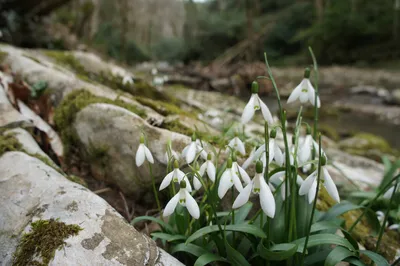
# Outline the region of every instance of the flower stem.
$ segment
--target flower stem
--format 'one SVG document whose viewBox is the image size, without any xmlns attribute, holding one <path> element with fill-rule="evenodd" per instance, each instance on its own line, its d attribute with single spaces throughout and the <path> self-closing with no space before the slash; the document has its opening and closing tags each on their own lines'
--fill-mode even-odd
<svg viewBox="0 0 400 266">
<path fill-rule="evenodd" d="M 305 255 L 307 248 L 309 237 L 311 233 L 311 229 L 314 216 L 316 207 L 316 205 L 318 198 L 319 187 L 320 183 L 321 163 L 321 159 L 320 157 L 318 161 L 317 178 L 317 186 L 312 210 L 308 228 L 308 232 L 306 236 L 305 242 L 300 265 L 304 265 L 304 261 Z M 319 140 L 319 155 L 321 158 L 321 134 L 320 133 L 318 138 Z"/>
<path fill-rule="evenodd" d="M 350 234 L 356 226 L 361 220 L 373 204 L 382 194 L 384 194 L 394 181 L 397 181 L 398 178 L 400 178 L 400 174 L 398 174 L 389 182 L 383 187 L 371 201 L 367 205 L 362 213 L 351 226 L 348 231 Z"/>
<path fill-rule="evenodd" d="M 157 205 L 158 211 L 161 212 L 161 207 L 160 202 L 158 196 L 157 190 L 156 188 L 155 179 L 153 175 L 152 168 L 152 166 L 150 162 L 148 162 L 150 174 L 152 181 L 153 191 Z"/>
</svg>

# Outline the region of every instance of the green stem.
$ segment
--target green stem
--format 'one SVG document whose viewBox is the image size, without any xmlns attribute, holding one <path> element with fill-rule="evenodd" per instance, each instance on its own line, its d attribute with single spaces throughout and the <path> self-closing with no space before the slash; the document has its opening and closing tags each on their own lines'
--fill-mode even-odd
<svg viewBox="0 0 400 266">
<path fill-rule="evenodd" d="M 307 248 L 309 237 L 311 233 L 311 229 L 314 216 L 316 207 L 316 204 L 318 199 L 318 195 L 320 182 L 321 162 L 321 135 L 319 135 L 319 153 L 318 153 L 320 157 L 318 162 L 317 177 L 317 186 L 312 210 L 308 228 L 308 232 L 306 236 L 305 242 L 300 265 L 304 265 L 304 261 L 305 255 Z"/>
<path fill-rule="evenodd" d="M 380 229 L 378 238 L 375 250 L 376 254 L 377 253 L 382 239 L 383 233 L 385 229 L 386 224 L 389 214 L 390 208 L 394 199 L 396 190 L 398 185 L 398 181 L 397 179 L 394 188 L 394 190 L 389 201 L 389 205 L 386 211 L 384 218 L 383 224 Z"/>
<path fill-rule="evenodd" d="M 235 233 L 233 230 L 232 235 L 232 247 L 235 248 Z M 231 188 L 231 192 L 232 206 L 234 202 L 234 187 Z M 232 223 L 234 226 L 235 222 L 235 210 L 232 210 Z"/>
<path fill-rule="evenodd" d="M 398 181 L 397 180 L 400 176 L 400 174 L 398 174 L 380 190 L 377 194 L 367 205 L 362 213 L 351 226 L 348 231 L 350 234 L 356 226 L 361 220 L 373 204 L 380 196 L 386 192 L 386 191 L 391 185 L 394 181 Z"/>
<path fill-rule="evenodd" d="M 158 211 L 161 212 L 161 207 L 160 202 L 158 196 L 157 190 L 156 188 L 155 179 L 153 175 L 152 168 L 152 166 L 150 162 L 148 162 L 150 174 L 152 181 L 153 191 L 157 205 Z"/>
<path fill-rule="evenodd" d="M 313 61 L 314 73 L 315 71 L 314 80 L 315 97 L 314 102 L 314 124 L 313 137 L 316 141 L 317 136 L 318 124 L 318 107 L 317 107 L 319 91 L 319 78 L 318 65 L 315 56 L 311 47 L 309 47 L 309 50 Z M 314 156 L 313 160 L 315 158 Z"/>
</svg>

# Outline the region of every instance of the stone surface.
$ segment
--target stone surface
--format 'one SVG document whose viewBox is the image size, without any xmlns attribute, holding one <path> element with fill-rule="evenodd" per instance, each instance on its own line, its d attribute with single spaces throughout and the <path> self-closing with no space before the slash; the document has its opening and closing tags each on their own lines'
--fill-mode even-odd
<svg viewBox="0 0 400 266">
<path fill-rule="evenodd" d="M 93 173 L 99 178 L 106 180 L 115 184 L 125 193 L 130 194 L 135 194 L 146 188 L 151 187 L 151 179 L 147 162 L 139 168 L 135 163 L 135 157 L 142 129 L 148 138 L 148 146 L 152 153 L 155 161 L 153 168 L 153 173 L 157 181 L 161 181 L 165 174 L 166 166 L 164 162 L 167 141 L 172 140 L 172 148 L 177 151 L 181 151 L 190 141 L 189 137 L 147 124 L 145 120 L 123 108 L 108 104 L 92 104 L 81 110 L 77 115 L 73 126 L 88 155 L 92 157 L 90 161 Z M 103 150 L 102 158 L 96 158 L 95 156 L 98 150 Z"/>
<path fill-rule="evenodd" d="M 57 250 L 50 265 L 81 265 L 89 262 L 92 265 L 182 265 L 181 263 L 157 247 L 154 241 L 138 232 L 130 225 L 108 204 L 102 199 L 85 188 L 75 183 L 69 181 L 52 168 L 37 159 L 20 152 L 6 152 L 0 159 L 0 226 L 1 230 L 0 239 L 0 265 L 12 265 L 12 256 L 23 232 L 29 232 L 31 222 L 41 219 L 45 220 L 56 219 L 67 224 L 79 225 L 83 230 L 76 236 L 71 236 L 65 240 L 66 244 L 61 250 Z"/>
</svg>

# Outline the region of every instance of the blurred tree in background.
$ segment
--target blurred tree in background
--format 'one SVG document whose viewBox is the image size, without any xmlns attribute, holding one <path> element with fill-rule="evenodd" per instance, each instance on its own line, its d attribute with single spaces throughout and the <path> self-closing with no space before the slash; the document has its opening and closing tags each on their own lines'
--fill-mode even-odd
<svg viewBox="0 0 400 266">
<path fill-rule="evenodd" d="M 263 52 L 267 52 L 274 63 L 296 64 L 304 63 L 306 47 L 311 45 L 322 64 L 370 64 L 381 61 L 400 60 L 400 0 L 213 0 L 203 1 L 183 0 L 38 0 L 33 2 L 51 2 L 53 9 L 35 13 L 31 10 L 21 8 L 30 0 L 4 0 L 1 13 L 0 28 L 3 33 L 3 40 L 25 46 L 35 46 L 51 48 L 77 48 L 72 44 L 81 42 L 101 51 L 116 59 L 129 64 L 145 60 L 160 60 L 189 62 L 195 60 L 207 62 L 218 60 L 227 62 L 259 60 Z M 62 35 L 74 35 L 78 41 L 70 41 Z M 40 34 L 20 34 L 28 30 L 40 32 Z M 42 16 L 52 14 L 50 20 Z M 44 37 L 43 30 L 52 38 Z M 46 30 L 40 29 L 39 24 L 45 26 Z M 23 36 L 30 36 L 28 40 Z"/>
</svg>

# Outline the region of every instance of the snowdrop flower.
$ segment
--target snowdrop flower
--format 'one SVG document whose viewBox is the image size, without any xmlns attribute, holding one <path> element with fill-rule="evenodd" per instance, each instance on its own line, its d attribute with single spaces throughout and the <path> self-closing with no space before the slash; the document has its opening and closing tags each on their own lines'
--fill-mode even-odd
<svg viewBox="0 0 400 266">
<path fill-rule="evenodd" d="M 384 192 L 383 198 L 388 199 L 390 199 L 395 192 L 395 186 L 390 187 L 385 193 Z M 397 191 L 399 190 L 400 186 L 400 185 L 399 185 L 396 190 Z"/>
<path fill-rule="evenodd" d="M 269 178 L 269 182 L 274 183 L 278 183 L 282 185 L 280 185 L 281 191 L 281 195 L 283 200 L 285 200 L 286 196 L 286 186 L 285 181 L 286 177 L 285 175 L 285 171 L 280 171 L 274 174 Z M 296 182 L 298 186 L 301 186 L 303 183 L 304 182 L 302 178 L 298 175 L 297 174 Z M 289 185 L 287 197 L 291 196 L 290 195 L 290 184 L 288 183 Z"/>
<path fill-rule="evenodd" d="M 299 148 L 298 155 L 298 159 L 300 163 L 305 163 L 309 160 L 311 159 L 312 151 L 313 147 L 316 152 L 316 156 L 319 156 L 319 147 L 318 143 L 314 140 L 311 134 L 311 130 L 307 129 L 307 134 Z M 325 152 L 321 148 L 321 152 L 323 156 L 326 156 Z"/>
<path fill-rule="evenodd" d="M 230 157 L 228 160 L 226 169 L 222 175 L 220 181 L 218 189 L 218 195 L 221 200 L 225 195 L 228 190 L 234 185 L 236 189 L 240 192 L 244 189 L 238 175 L 236 173 L 232 166 L 233 165 L 232 160 Z"/>
<path fill-rule="evenodd" d="M 256 151 L 259 147 L 254 147 L 251 152 L 249 156 L 242 165 L 243 170 L 244 169 L 247 169 L 250 165 L 251 163 L 255 163 L 257 161 L 254 156 Z"/>
<path fill-rule="evenodd" d="M 389 230 L 399 230 L 400 226 L 399 224 L 393 224 L 387 227 Z"/>
<path fill-rule="evenodd" d="M 181 181 L 180 184 L 180 189 L 178 193 L 173 197 L 171 199 L 167 204 L 164 210 L 163 214 L 164 216 L 168 216 L 172 214 L 175 210 L 176 207 L 178 203 L 186 207 L 189 213 L 194 219 L 198 219 L 200 215 L 200 210 L 195 200 L 190 194 L 187 188 L 186 187 L 186 182 Z"/>
<path fill-rule="evenodd" d="M 207 156 L 207 161 L 202 164 L 199 171 L 200 176 L 204 176 L 204 175 L 206 171 L 209 178 L 212 182 L 215 182 L 216 170 L 216 169 L 213 163 L 212 162 L 212 155 L 209 153 Z"/>
<path fill-rule="evenodd" d="M 299 99 L 301 103 L 306 103 L 308 100 L 313 106 L 315 103 L 315 90 L 311 83 L 309 79 L 310 75 L 310 69 L 306 68 L 303 79 L 300 83 L 293 91 L 290 95 L 287 101 L 287 103 L 291 103 L 298 99 Z M 320 100 L 318 95 L 317 98 L 317 107 L 320 108 Z"/>
<path fill-rule="evenodd" d="M 124 76 L 122 81 L 123 85 L 133 85 L 134 83 L 134 81 L 132 77 L 128 75 L 126 75 Z"/>
<path fill-rule="evenodd" d="M 140 138 L 140 143 L 138 149 L 136 153 L 136 164 L 138 167 L 142 165 L 146 159 L 149 163 L 153 164 L 154 162 L 153 156 L 152 155 L 149 149 L 145 146 L 144 141 L 144 137 L 142 134 Z"/>
<path fill-rule="evenodd" d="M 261 111 L 265 121 L 269 123 L 273 123 L 273 119 L 270 111 L 266 104 L 259 98 L 258 93 L 259 87 L 258 89 L 258 84 L 255 80 L 252 84 L 252 94 L 250 99 L 246 106 L 245 106 L 241 119 L 242 124 L 244 124 L 250 121 L 254 115 L 255 111 L 261 109 Z"/>
<path fill-rule="evenodd" d="M 205 159 L 207 158 L 207 154 L 205 150 L 200 146 L 196 140 L 196 138 L 195 134 L 193 134 L 191 143 L 183 149 L 182 153 L 183 159 L 184 157 L 188 165 L 189 164 L 195 159 L 196 155 L 196 153 L 200 152 L 200 154 L 204 160 Z"/>
<path fill-rule="evenodd" d="M 232 157 L 232 161 L 233 161 L 232 165 L 232 169 L 234 170 L 236 175 L 240 177 L 246 184 L 248 184 L 252 181 L 251 180 L 249 176 L 245 170 L 237 163 L 237 159 L 235 154 L 233 154 Z"/>
<path fill-rule="evenodd" d="M 251 192 L 259 195 L 260 203 L 262 209 L 265 214 L 270 217 L 273 218 L 275 214 L 275 201 L 272 193 L 269 187 L 264 179 L 262 172 L 263 172 L 263 165 L 261 161 L 258 161 L 256 165 L 256 174 L 252 181 L 242 190 L 234 202 L 232 208 L 236 209 L 244 205 L 249 199 Z"/>
<path fill-rule="evenodd" d="M 171 181 L 179 183 L 179 182 L 184 181 L 185 181 L 186 185 L 186 188 L 190 193 L 192 190 L 190 183 L 188 179 L 185 175 L 179 168 L 179 164 L 177 160 L 175 160 L 174 163 L 174 170 L 167 174 L 162 181 L 159 190 L 160 191 L 167 187 L 171 182 Z"/>
<path fill-rule="evenodd" d="M 323 155 L 321 158 L 321 172 L 322 182 L 328 193 L 338 204 L 340 201 L 340 199 L 338 191 L 335 184 L 332 179 L 327 169 L 326 168 L 326 159 Z M 300 187 L 299 191 L 299 195 L 304 195 L 308 194 L 308 200 L 310 204 L 315 198 L 317 183 L 317 179 L 318 169 L 315 170 L 315 171 L 306 178 Z"/>
<path fill-rule="evenodd" d="M 381 225 L 382 225 L 382 224 L 384 220 L 385 214 L 381 211 L 376 211 L 377 219 Z"/>
<path fill-rule="evenodd" d="M 245 147 L 243 143 L 237 135 L 229 142 L 228 146 L 234 150 L 239 152 L 243 155 L 247 154 L 246 153 L 245 151 Z"/>
</svg>

